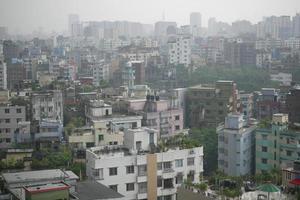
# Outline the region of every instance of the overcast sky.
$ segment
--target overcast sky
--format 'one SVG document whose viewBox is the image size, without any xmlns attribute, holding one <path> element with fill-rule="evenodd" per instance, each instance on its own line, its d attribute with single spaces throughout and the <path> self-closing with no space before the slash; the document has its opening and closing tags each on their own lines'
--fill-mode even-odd
<svg viewBox="0 0 300 200">
<path fill-rule="evenodd" d="M 42 26 L 44 30 L 49 31 L 53 30 L 60 31 L 67 29 L 67 15 L 71 13 L 76 13 L 80 15 L 81 20 L 85 21 L 90 20 L 121 20 L 136 21 L 144 23 L 153 23 L 161 19 L 164 11 L 166 20 L 177 21 L 180 25 L 189 23 L 189 12 L 201 12 L 203 24 L 206 25 L 208 17 L 215 17 L 221 21 L 230 22 L 240 19 L 247 19 L 253 22 L 261 20 L 263 16 L 276 15 L 293 15 L 300 10 L 300 0 L 207 0 L 0 0 L 0 26 L 7 26 L 10 32 L 31 32 Z"/>
</svg>

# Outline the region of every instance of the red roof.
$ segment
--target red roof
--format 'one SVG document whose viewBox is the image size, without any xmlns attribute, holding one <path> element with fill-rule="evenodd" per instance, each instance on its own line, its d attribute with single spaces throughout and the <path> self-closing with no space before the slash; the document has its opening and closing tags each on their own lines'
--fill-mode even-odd
<svg viewBox="0 0 300 200">
<path fill-rule="evenodd" d="M 300 178 L 296 178 L 298 179 L 294 179 L 289 182 L 291 184 L 296 185 L 300 185 Z"/>
</svg>

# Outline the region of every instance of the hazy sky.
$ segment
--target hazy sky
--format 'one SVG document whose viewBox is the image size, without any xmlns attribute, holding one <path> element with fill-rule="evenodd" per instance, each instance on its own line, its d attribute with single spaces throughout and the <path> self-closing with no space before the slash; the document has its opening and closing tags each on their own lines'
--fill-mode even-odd
<svg viewBox="0 0 300 200">
<path fill-rule="evenodd" d="M 67 30 L 67 15 L 71 13 L 79 13 L 81 20 L 121 20 L 136 21 L 144 23 L 153 23 L 161 19 L 165 11 L 165 20 L 170 20 L 177 21 L 180 25 L 189 23 L 189 12 L 201 12 L 203 24 L 206 25 L 208 17 L 215 17 L 221 21 L 230 22 L 240 19 L 247 19 L 253 22 L 261 20 L 263 16 L 276 15 L 293 15 L 300 10 L 300 0 L 0 0 L 0 26 L 8 26 L 9 32 L 31 32 L 39 27 L 43 27 L 47 31 L 55 30 L 58 31 Z"/>
</svg>

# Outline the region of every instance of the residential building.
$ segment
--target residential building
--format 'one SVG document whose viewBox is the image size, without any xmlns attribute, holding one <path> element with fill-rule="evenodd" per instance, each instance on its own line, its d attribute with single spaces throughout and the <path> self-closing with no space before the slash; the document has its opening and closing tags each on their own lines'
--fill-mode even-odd
<svg viewBox="0 0 300 200">
<path fill-rule="evenodd" d="M 61 121 L 52 119 L 42 118 L 39 122 L 37 129 L 34 134 L 33 138 L 32 138 L 35 142 L 40 144 L 40 147 L 43 147 L 45 144 L 46 146 L 47 147 L 52 147 L 57 148 L 61 141 L 63 141 L 63 125 Z"/>
<path fill-rule="evenodd" d="M 300 49 L 300 38 L 290 38 L 286 40 L 284 40 L 284 46 L 295 50 Z"/>
<path fill-rule="evenodd" d="M 88 122 L 91 121 L 99 119 L 113 115 L 112 114 L 112 106 L 105 103 L 104 102 L 103 100 L 89 100 L 89 101 L 85 107 L 85 115 L 87 119 Z"/>
<path fill-rule="evenodd" d="M 300 170 L 300 164 L 299 160 L 295 160 L 293 163 L 293 165 L 282 169 L 282 185 L 289 188 L 297 188 L 297 186 L 293 184 L 289 183 L 293 181 L 297 181 L 299 180 Z"/>
<path fill-rule="evenodd" d="M 92 63 L 92 67 L 93 81 L 93 85 L 99 87 L 102 81 L 105 82 L 109 80 L 109 65 L 104 62 L 104 60 L 103 60 L 96 62 Z"/>
<path fill-rule="evenodd" d="M 23 82 L 26 78 L 26 71 L 24 66 L 20 60 L 14 60 L 14 62 L 8 65 L 7 66 L 7 88 L 10 90 L 18 90 L 22 88 L 22 84 Z"/>
<path fill-rule="evenodd" d="M 266 118 L 267 118 L 271 119 L 273 114 L 278 113 L 280 112 L 282 108 L 282 104 L 280 100 L 279 90 L 278 89 L 270 88 L 261 88 L 263 89 L 259 92 L 254 93 L 254 117 L 259 120 Z"/>
<path fill-rule="evenodd" d="M 263 49 L 259 49 L 261 50 L 256 50 L 256 66 L 260 68 L 269 68 L 271 65 L 272 60 L 272 56 L 271 51 Z"/>
<path fill-rule="evenodd" d="M 298 85 L 296 85 L 290 89 L 288 94 L 286 96 L 286 102 L 287 112 L 289 115 L 289 122 L 293 124 L 294 123 L 300 123 L 300 86 Z"/>
<path fill-rule="evenodd" d="M 177 26 L 176 22 L 175 22 L 159 21 L 155 23 L 155 25 L 154 32 L 155 36 L 160 37 L 167 36 L 167 31 L 168 27 L 172 27 L 176 28 Z"/>
<path fill-rule="evenodd" d="M 188 35 L 178 35 L 174 36 L 170 36 L 169 40 L 168 41 L 168 62 L 171 64 L 177 65 L 180 64 L 184 65 L 186 67 L 190 65 L 191 63 L 191 37 Z"/>
<path fill-rule="evenodd" d="M 124 66 L 123 64 L 122 71 L 122 77 L 123 85 L 127 86 L 129 90 L 130 89 L 133 88 L 135 80 L 135 72 L 134 67 L 133 67 L 131 62 L 127 62 Z"/>
<path fill-rule="evenodd" d="M 89 179 L 93 179 L 102 184 L 116 191 L 121 194 L 127 199 L 166 199 L 175 200 L 178 187 L 182 184 L 184 180 L 188 180 L 194 183 L 199 183 L 201 174 L 203 173 L 203 147 L 198 147 L 187 149 L 182 149 L 176 148 L 163 151 L 154 151 L 157 144 L 156 137 L 156 132 L 150 129 L 134 129 L 129 131 L 124 142 L 124 146 L 97 147 L 86 150 L 87 165 L 86 172 Z M 143 140 L 148 137 L 150 140 Z"/>
<path fill-rule="evenodd" d="M 56 183 L 63 182 L 69 186 L 63 188 L 66 189 L 71 193 L 74 193 L 77 180 L 80 178 L 71 171 L 64 171 L 60 169 L 53 169 L 49 170 L 26 171 L 25 171 L 21 172 L 2 173 L 2 177 L 4 185 L 4 188 L 10 193 L 6 194 L 10 197 L 8 199 L 15 197 L 18 199 L 24 199 L 25 192 L 26 188 L 33 186 L 31 189 L 34 190 L 34 186 L 36 190 L 37 185 L 41 185 L 41 188 L 50 186 L 52 183 Z M 49 198 L 49 194 L 45 196 L 45 199 Z M 34 199 L 40 199 L 38 198 L 31 198 Z"/>
<path fill-rule="evenodd" d="M 135 77 L 134 84 L 137 85 L 143 85 L 145 82 L 145 65 L 143 61 L 131 61 L 131 64 L 134 71 Z"/>
<path fill-rule="evenodd" d="M 245 123 L 243 119 L 243 114 L 235 113 L 230 113 L 225 119 L 225 124 L 217 127 L 218 141 L 218 169 L 230 176 L 241 176 L 254 174 L 255 152 L 255 130 L 256 126 Z"/>
<path fill-rule="evenodd" d="M 16 142 L 15 139 L 15 135 L 17 131 L 21 126 L 22 123 L 26 122 L 26 111 L 25 106 L 15 106 L 8 105 L 4 106 L 0 106 L 0 148 L 7 148 L 12 147 L 12 145 Z M 30 129 L 30 124 L 29 122 L 26 126 L 26 133 L 23 134 L 28 134 Z"/>
<path fill-rule="evenodd" d="M 36 92 L 32 93 L 31 97 L 32 109 L 32 116 L 33 120 L 41 121 L 43 119 L 48 119 L 57 120 L 63 123 L 63 103 L 62 92 L 59 90 L 48 90 L 50 91 Z"/>
<path fill-rule="evenodd" d="M 183 109 L 179 108 L 173 108 L 169 107 L 169 102 L 166 100 L 161 100 L 159 96 L 147 95 L 146 100 L 142 99 L 126 100 L 126 105 L 129 113 L 135 113 L 143 116 L 142 121 L 142 125 L 156 130 L 158 131 L 158 137 L 168 137 L 176 135 L 185 132 L 183 125 Z"/>
<path fill-rule="evenodd" d="M 258 128 L 256 131 L 256 173 L 261 173 L 267 171 L 269 171 L 274 168 L 282 168 L 291 167 L 295 160 L 299 160 L 300 156 L 299 151 L 300 138 L 299 133 L 299 127 L 295 126 L 289 126 L 288 114 L 277 113 L 273 115 L 272 122 L 269 127 L 263 128 Z"/>
<path fill-rule="evenodd" d="M 236 83 L 232 81 L 217 81 L 215 86 L 207 86 L 201 85 L 188 88 L 187 95 L 187 103 L 186 101 L 187 109 L 186 108 L 187 116 L 188 127 L 216 127 L 219 123 L 223 122 L 225 117 L 229 113 L 237 111 L 239 107 L 237 99 L 237 90 Z"/>
<path fill-rule="evenodd" d="M 298 13 L 293 17 L 292 21 L 293 25 L 293 36 L 296 37 L 300 37 L 300 13 Z"/>
</svg>

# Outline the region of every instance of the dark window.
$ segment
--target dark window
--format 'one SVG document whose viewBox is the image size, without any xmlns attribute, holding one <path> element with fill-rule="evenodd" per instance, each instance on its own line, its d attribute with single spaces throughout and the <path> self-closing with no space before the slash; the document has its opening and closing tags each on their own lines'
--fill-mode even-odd
<svg viewBox="0 0 300 200">
<path fill-rule="evenodd" d="M 126 172 L 127 174 L 131 174 L 134 173 L 134 167 L 132 164 L 131 166 L 127 166 L 126 168 Z"/>
<path fill-rule="evenodd" d="M 119 185 L 109 185 L 109 188 L 117 192 L 118 191 L 118 187 L 117 186 Z"/>
<path fill-rule="evenodd" d="M 117 167 L 112 167 L 114 168 L 109 168 L 109 174 L 110 176 L 114 176 L 117 175 Z"/>
<path fill-rule="evenodd" d="M 175 120 L 180 120 L 180 115 L 176 115 L 175 118 Z"/>
<path fill-rule="evenodd" d="M 263 164 L 267 164 L 268 160 L 264 158 L 261 159 L 261 160 Z"/>
<path fill-rule="evenodd" d="M 264 146 L 262 146 L 262 152 L 267 152 L 268 150 L 268 148 Z"/>
<path fill-rule="evenodd" d="M 134 191 L 134 183 L 127 183 L 126 186 L 126 191 Z"/>
<path fill-rule="evenodd" d="M 98 140 L 100 141 L 104 140 L 104 136 L 102 135 L 98 135 Z"/>
<path fill-rule="evenodd" d="M 5 123 L 10 123 L 10 119 L 5 119 Z"/>
<path fill-rule="evenodd" d="M 7 114 L 10 113 L 10 109 L 5 109 L 5 113 Z"/>
<path fill-rule="evenodd" d="M 180 130 L 180 126 L 178 125 L 176 125 L 175 128 L 175 130 Z"/>
<path fill-rule="evenodd" d="M 21 108 L 17 108 L 16 111 L 18 113 L 22 113 L 22 112 Z"/>
</svg>

